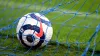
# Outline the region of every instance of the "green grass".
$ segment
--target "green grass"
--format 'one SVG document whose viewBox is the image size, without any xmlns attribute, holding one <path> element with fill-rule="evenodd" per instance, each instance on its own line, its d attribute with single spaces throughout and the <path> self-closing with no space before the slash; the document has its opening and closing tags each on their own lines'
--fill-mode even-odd
<svg viewBox="0 0 100 56">
<path fill-rule="evenodd" d="M 71 0 L 52 0 L 51 2 L 48 0 L 43 0 L 45 1 L 39 0 L 7 0 L 6 1 L 0 0 L 0 28 L 1 28 L 10 24 L 12 24 L 12 22 L 18 18 L 19 18 L 28 13 L 33 12 L 39 12 L 43 10 L 46 10 L 50 8 L 54 7 L 58 4 L 62 3 L 61 7 L 60 5 L 57 11 L 51 12 L 45 15 L 51 21 L 53 29 L 53 36 L 50 42 L 46 47 L 40 48 L 36 50 L 29 50 L 31 51 L 27 52 L 28 49 L 24 48 L 19 42 L 17 39 L 16 34 L 16 28 L 5 31 L 0 32 L 1 37 L 0 38 L 0 52 L 3 52 L 2 56 L 7 55 L 7 53 L 13 53 L 19 56 L 25 55 L 26 56 L 32 56 L 38 54 L 40 54 L 44 56 L 48 56 L 53 55 L 58 56 L 62 56 L 66 55 L 71 56 L 75 56 L 79 55 L 80 56 L 83 52 L 86 46 L 87 46 L 86 42 L 89 41 L 90 37 L 92 36 L 95 31 L 96 26 L 99 24 L 100 24 L 100 13 L 99 11 L 97 16 L 96 13 L 96 12 L 86 17 L 86 12 L 91 13 L 97 10 L 99 10 L 100 12 L 100 7 L 98 8 L 97 8 L 99 4 L 100 1 L 98 0 L 97 1 L 93 0 L 87 0 L 85 4 L 83 3 L 86 1 L 84 0 L 77 0 L 69 4 L 66 3 L 69 1 L 73 1 Z M 100 53 L 100 37 L 100 32 L 98 32 L 98 33 L 95 38 L 96 38 L 96 42 L 95 43 L 97 43 L 95 52 L 96 51 L 99 51 Z M 89 50 L 87 54 L 87 56 L 90 56 L 92 52 L 94 43 L 94 38 L 93 38 L 91 42 L 91 44 Z M 76 13 L 74 12 L 78 11 L 78 14 L 82 13 L 82 15 L 76 15 L 75 17 L 75 14 L 69 14 L 72 12 Z M 69 12 L 63 15 L 63 11 Z M 56 39 L 59 43 L 57 45 L 56 41 Z M 79 42 L 79 45 L 76 44 L 76 42 Z M 8 37 L 6 40 L 6 35 L 8 35 Z M 87 26 L 89 26 L 88 28 L 84 28 Z M 82 4 L 83 4 L 85 5 L 83 7 Z M 14 33 L 14 36 L 11 35 Z M 6 48 L 1 48 L 1 47 L 5 47 Z M 23 53 L 28 52 L 25 54 Z M 44 3 L 44 4 L 41 3 L 45 2 Z M 76 26 L 76 27 L 74 26 L 75 24 Z M 69 47 L 68 45 L 69 45 L 71 46 Z M 13 50 L 16 49 L 15 51 Z M 98 55 L 100 54 L 99 52 Z M 76 3 L 77 1 L 77 5 Z M 70 43 L 68 44 L 66 43 Z M 96 56 L 96 52 L 95 55 Z M 72 20 L 69 20 L 70 19 Z"/>
</svg>

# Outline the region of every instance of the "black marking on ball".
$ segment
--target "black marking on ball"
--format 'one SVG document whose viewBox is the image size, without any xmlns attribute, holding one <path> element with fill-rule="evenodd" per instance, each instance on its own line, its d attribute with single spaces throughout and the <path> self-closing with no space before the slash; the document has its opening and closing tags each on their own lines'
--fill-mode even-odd
<svg viewBox="0 0 100 56">
<path fill-rule="evenodd" d="M 20 30 L 18 36 L 19 34 L 19 38 L 21 42 L 24 46 L 29 48 L 31 46 L 29 46 L 25 44 L 23 39 L 22 38 L 22 32 Z"/>
<path fill-rule="evenodd" d="M 35 40 L 34 36 L 30 35 L 27 35 L 26 40 L 27 38 L 27 42 L 28 41 L 31 43 Z"/>
<path fill-rule="evenodd" d="M 29 46 L 25 43 L 24 42 L 23 38 L 22 40 L 22 35 L 25 30 L 29 30 L 28 29 L 36 31 L 38 34 L 40 32 L 40 28 L 38 26 L 34 25 L 33 26 L 29 24 L 27 24 L 21 27 L 24 31 L 22 32 L 20 30 L 18 36 L 19 34 L 19 38 L 22 44 L 28 48 L 32 48 L 35 49 L 41 46 L 45 39 L 45 34 L 43 32 L 43 34 L 40 38 L 40 40 L 37 45 L 33 46 Z M 27 41 L 32 42 L 34 42 L 35 39 L 34 36 L 28 36 L 26 37 Z"/>
<path fill-rule="evenodd" d="M 41 19 L 41 22 L 47 25 L 47 26 L 51 27 L 51 22 L 49 21 L 47 21 L 43 19 Z M 29 15 L 31 16 L 31 17 L 36 20 L 39 21 L 37 17 L 41 18 L 38 16 L 37 16 L 33 13 Z M 39 15 L 44 16 L 42 14 Z"/>
</svg>

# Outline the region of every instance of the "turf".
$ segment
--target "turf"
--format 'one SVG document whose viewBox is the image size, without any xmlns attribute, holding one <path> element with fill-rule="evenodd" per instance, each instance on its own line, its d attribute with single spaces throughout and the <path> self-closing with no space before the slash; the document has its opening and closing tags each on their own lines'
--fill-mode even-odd
<svg viewBox="0 0 100 56">
<path fill-rule="evenodd" d="M 87 45 L 86 43 L 88 42 L 90 38 L 93 34 L 95 32 L 96 28 L 97 25 L 100 24 L 100 12 L 99 0 L 86 0 L 86 4 L 85 1 L 85 0 L 52 0 L 19 0 L 4 0 L 6 1 L 0 0 L 0 28 L 4 27 L 10 24 L 12 24 L 14 26 L 13 22 L 17 19 L 28 13 L 33 12 L 49 11 L 48 10 L 48 9 L 53 8 L 57 6 L 57 4 L 62 4 L 58 6 L 60 7 L 55 9 L 57 10 L 56 11 L 52 11 L 46 14 L 45 16 L 51 21 L 53 29 L 53 36 L 50 42 L 46 47 L 40 48 L 36 50 L 30 50 L 25 48 L 21 45 L 17 39 L 16 34 L 16 28 L 10 29 L 9 30 L 0 32 L 1 37 L 0 38 L 0 54 L 2 54 L 2 56 L 10 55 L 15 54 L 19 56 L 32 56 L 36 55 L 51 56 L 49 55 L 62 56 L 66 55 L 71 56 L 80 56 L 83 52 Z M 100 54 L 100 37 L 100 32 L 98 32 L 98 33 L 95 38 L 96 38 L 96 49 L 95 56 Z M 87 56 L 90 56 L 92 52 L 94 43 L 94 37 L 91 42 L 90 48 L 89 49 L 89 53 L 88 51 Z M 96 10 L 98 10 L 98 14 L 97 15 Z M 91 14 L 89 15 L 85 14 L 87 13 Z M 69 3 L 67 2 L 72 1 Z M 79 14 L 74 14 L 77 13 Z M 82 15 L 77 15 L 80 14 Z M 78 41 L 78 45 L 77 43 Z M 13 34 L 15 35 L 12 35 Z"/>
</svg>

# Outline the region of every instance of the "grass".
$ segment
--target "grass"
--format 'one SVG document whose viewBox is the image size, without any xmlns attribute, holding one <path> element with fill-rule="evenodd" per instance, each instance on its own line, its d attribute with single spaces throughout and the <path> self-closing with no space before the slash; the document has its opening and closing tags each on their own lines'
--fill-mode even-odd
<svg viewBox="0 0 100 56">
<path fill-rule="evenodd" d="M 54 32 L 53 31 L 53 36 L 49 44 L 46 46 L 42 48 L 40 48 L 36 50 L 30 50 L 25 48 L 21 45 L 17 39 L 16 34 L 16 28 L 10 29 L 9 30 L 0 32 L 0 54 L 2 54 L 2 56 L 7 55 L 15 54 L 19 56 L 28 56 L 39 55 L 48 56 L 52 55 L 57 56 L 62 56 L 66 55 L 71 56 L 80 56 L 83 52 L 87 45 L 87 40 L 88 42 L 91 36 L 92 36 L 95 31 L 96 26 L 99 24 L 100 24 L 100 12 L 98 12 L 98 16 L 96 12 L 95 13 L 91 13 L 97 10 L 100 10 L 100 6 L 98 9 L 98 6 L 100 1 L 98 0 L 86 0 L 86 3 L 85 2 L 85 0 L 74 0 L 76 1 L 70 0 L 52 0 L 54 1 L 46 0 L 42 1 L 36 0 L 7 0 L 5 1 L 1 0 L 0 3 L 0 28 L 1 28 L 10 24 L 12 24 L 12 22 L 18 18 L 19 18 L 26 14 L 31 12 L 35 12 L 46 11 L 47 9 L 55 7 L 57 4 L 61 4 L 57 10 L 58 11 L 50 12 L 45 15 L 52 23 L 53 28 Z M 94 43 L 94 40 L 96 37 L 96 41 L 95 43 L 97 43 L 95 52 L 95 56 L 100 54 L 100 37 L 100 33 L 99 31 L 95 38 L 92 39 L 91 44 L 89 50 L 87 54 L 87 56 L 90 56 L 92 52 Z M 81 15 L 75 15 L 75 11 L 76 13 L 78 10 L 78 14 L 83 14 Z M 90 15 L 86 16 L 86 13 L 90 13 Z M 69 1 L 73 1 L 72 3 L 68 3 Z M 14 36 L 11 35 L 14 33 Z M 64 11 L 65 13 L 65 14 L 63 13 Z M 88 26 L 88 28 L 85 27 Z M 84 6 L 81 5 L 83 5 L 84 3 Z M 7 37 L 8 34 L 8 39 Z M 76 43 L 78 42 L 79 44 Z M 59 42 L 56 42 L 57 41 Z"/>
</svg>

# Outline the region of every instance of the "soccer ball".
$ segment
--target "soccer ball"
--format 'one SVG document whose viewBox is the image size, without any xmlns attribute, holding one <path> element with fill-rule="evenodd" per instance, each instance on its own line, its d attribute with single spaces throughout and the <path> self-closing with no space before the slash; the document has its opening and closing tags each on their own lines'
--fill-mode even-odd
<svg viewBox="0 0 100 56">
<path fill-rule="evenodd" d="M 44 47 L 42 46 L 48 45 L 46 44 L 50 41 L 51 37 L 52 39 L 53 29 L 51 25 L 51 22 L 43 15 L 39 13 L 29 13 L 25 15 L 21 18 L 20 19 L 17 26 L 16 33 L 17 31 L 17 36 L 18 40 L 22 43 L 23 46 L 30 48 L 30 47 L 35 48 Z"/>
</svg>

